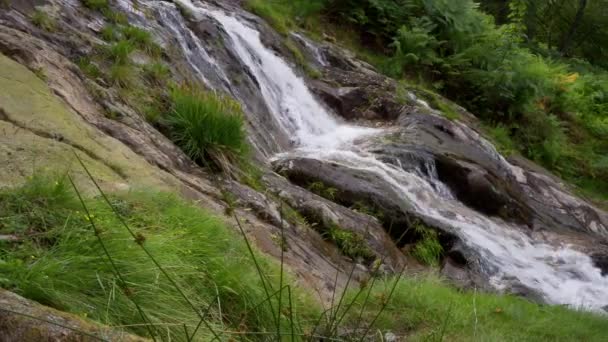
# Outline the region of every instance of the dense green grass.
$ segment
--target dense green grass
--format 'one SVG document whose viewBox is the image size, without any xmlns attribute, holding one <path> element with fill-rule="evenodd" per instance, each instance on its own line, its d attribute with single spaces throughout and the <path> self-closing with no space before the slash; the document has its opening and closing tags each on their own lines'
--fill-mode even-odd
<svg viewBox="0 0 608 342">
<path fill-rule="evenodd" d="M 170 136 L 179 147 L 194 160 L 201 163 L 216 162 L 219 157 L 227 157 L 231 159 L 237 159 L 246 155 L 248 151 L 243 115 L 240 105 L 234 100 L 227 96 L 209 91 L 186 87 L 176 87 L 171 92 L 171 110 L 163 117 L 170 130 Z"/>
<path fill-rule="evenodd" d="M 320 316 L 320 307 L 304 290 L 293 286 L 293 280 L 287 275 L 281 276 L 279 265 L 249 250 L 243 239 L 220 220 L 207 212 L 172 195 L 147 191 L 113 194 L 107 197 L 114 210 L 99 196 L 83 200 L 86 207 L 81 204 L 64 177 L 33 176 L 22 188 L 0 190 L 0 234 L 16 236 L 18 242 L 0 241 L 0 286 L 47 305 L 145 336 L 156 335 L 157 339 L 185 341 L 184 323 L 191 335 L 200 321 L 191 304 L 204 314 L 205 322 L 193 340 L 210 340 L 214 331 L 225 339 L 266 340 L 280 335 L 289 341 L 293 326 L 294 340 L 305 340 L 306 334 L 338 337 L 337 332 L 355 331 L 358 340 L 378 314 L 382 313 L 369 332 L 374 335 L 388 330 L 415 340 L 445 340 L 468 341 L 603 341 L 608 319 L 559 307 L 540 306 L 516 298 L 458 291 L 434 279 L 401 279 L 393 290 L 394 278 L 374 278 L 358 287 L 353 286 L 345 297 L 335 296 L 333 309 Z M 275 295 L 270 306 L 266 304 L 267 294 L 277 290 L 280 284 L 290 285 L 290 291 L 284 291 L 281 304 Z M 282 312 L 280 326 L 274 320 L 278 311 Z M 144 312 L 145 322 L 135 304 Z M 121 223 L 123 218 L 132 233 Z"/>
<path fill-rule="evenodd" d="M 158 334 L 166 339 L 170 333 L 173 340 L 184 340 L 182 324 L 186 324 L 191 333 L 200 321 L 190 306 L 141 249 L 140 244 L 145 246 L 168 272 L 195 307 L 204 312 L 209 311 L 205 317 L 217 332 L 228 330 L 264 332 L 275 331 L 273 312 L 268 305 L 259 305 L 267 297 L 243 239 L 225 226 L 218 218 L 171 195 L 151 192 L 135 192 L 110 196 L 110 201 L 136 234 L 135 240 L 122 225 L 115 214 L 101 198 L 88 199 L 86 203 L 91 215 L 87 215 L 64 179 L 53 180 L 37 175 L 21 189 L 0 192 L 0 233 L 15 235 L 22 241 L 17 244 L 3 244 L 0 249 L 0 286 L 17 292 L 26 297 L 56 308 L 82 315 L 112 326 L 122 326 L 138 334 L 147 335 L 148 331 L 133 303 L 137 303 L 151 322 L 158 325 Z M 100 238 L 128 286 L 123 288 L 90 225 L 91 221 L 95 223 Z M 257 260 L 277 290 L 278 268 L 259 255 Z M 302 305 L 296 311 L 304 322 L 316 310 L 314 306 Z M 212 335 L 204 326 L 196 339 L 206 340 Z M 286 293 L 283 304 L 288 307 Z M 293 297 L 294 303 L 303 299 Z"/>
<path fill-rule="evenodd" d="M 407 336 L 407 341 L 606 341 L 608 319 L 599 315 L 573 311 L 563 307 L 553 306 L 540 306 L 521 299 L 508 296 L 499 296 L 473 292 L 462 292 L 447 286 L 441 281 L 435 278 L 402 278 L 396 285 L 393 279 L 379 282 L 359 294 L 356 304 L 349 315 L 351 320 L 358 320 L 361 304 L 368 303 L 363 313 L 364 323 L 374 319 L 384 303 L 388 303 L 383 313 L 378 317 L 376 329 L 380 331 L 391 331 L 400 336 Z M 390 301 L 387 296 L 394 287 L 394 291 Z M 355 297 L 356 291 L 349 296 Z"/>
</svg>

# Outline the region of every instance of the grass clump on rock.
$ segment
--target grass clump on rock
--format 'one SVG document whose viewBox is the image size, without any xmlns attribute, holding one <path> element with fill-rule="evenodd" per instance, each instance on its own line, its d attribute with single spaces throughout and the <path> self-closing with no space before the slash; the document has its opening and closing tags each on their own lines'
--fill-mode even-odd
<svg viewBox="0 0 608 342">
<path fill-rule="evenodd" d="M 83 0 L 82 3 L 83 1 L 84 6 L 90 9 L 95 10 L 105 10 L 109 9 L 109 1 L 107 0 Z"/>
<path fill-rule="evenodd" d="M 133 26 L 126 26 L 122 31 L 123 36 L 130 42 L 135 46 L 145 52 L 153 56 L 157 56 L 162 52 L 162 48 L 155 43 L 152 37 L 151 33 L 143 29 Z"/>
<path fill-rule="evenodd" d="M 56 20 L 43 10 L 39 9 L 36 9 L 31 17 L 32 23 L 39 28 L 44 30 L 48 32 L 52 32 L 56 30 L 57 26 L 56 24 Z"/>
<path fill-rule="evenodd" d="M 190 158 L 199 163 L 206 164 L 210 161 L 214 163 L 221 159 L 235 160 L 245 156 L 248 152 L 248 145 L 246 141 L 246 132 L 244 126 L 244 119 L 240 105 L 230 97 L 210 91 L 184 86 L 173 88 L 170 94 L 171 108 L 165 116 L 165 121 L 170 131 L 170 137 Z"/>
</svg>

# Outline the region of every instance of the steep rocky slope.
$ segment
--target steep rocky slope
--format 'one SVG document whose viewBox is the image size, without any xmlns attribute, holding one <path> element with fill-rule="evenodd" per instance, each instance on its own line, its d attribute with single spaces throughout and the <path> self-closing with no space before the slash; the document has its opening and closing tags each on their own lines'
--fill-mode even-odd
<svg viewBox="0 0 608 342">
<path fill-rule="evenodd" d="M 229 2 L 209 2 L 260 32 L 260 40 L 266 49 L 284 59 L 324 104 L 347 121 L 368 127 L 381 127 L 381 133 L 358 139 L 348 151 L 292 149 L 300 143 L 284 127 L 294 123 L 276 117 L 275 112 L 290 113 L 289 103 L 275 108 L 268 98 L 285 96 L 286 89 L 272 89 L 274 73 L 253 68 L 259 57 L 231 25 L 239 24 L 193 7 L 191 1 L 112 1 L 112 12 L 125 14 L 129 23 L 151 31 L 175 82 L 190 82 L 228 93 L 240 101 L 245 110 L 250 141 L 263 174 L 260 188 L 255 189 L 196 165 L 160 132 L 163 128 L 148 121 L 136 99 L 101 76 L 93 77 L 82 69 L 82 58 L 94 58 L 106 43 L 101 37 L 104 24 L 112 20 L 98 11 L 87 9 L 78 0 L 11 0 L 0 11 L 0 150 L 1 186 L 16 186 L 38 169 L 72 173 L 86 187 L 85 176 L 73 155 L 77 153 L 107 190 L 152 187 L 178 192 L 223 216 L 229 206 L 223 194 L 228 191 L 237 198 L 236 212 L 261 250 L 278 258 L 283 247 L 275 241 L 284 226 L 288 242 L 284 260 L 304 285 L 319 292 L 322 301 L 329 301 L 334 289 L 335 268 L 341 270 L 338 285 L 343 287 L 352 266 L 358 263 L 356 280 L 366 278 L 374 259 L 382 262 L 385 273 L 395 273 L 404 268 L 415 273 L 422 267 L 403 251 L 420 238 L 410 230 L 418 221 L 437 230 L 446 253 L 442 262 L 443 274 L 462 286 L 517 293 L 541 302 L 572 304 L 559 288 L 568 281 L 584 300 L 604 299 L 594 309 L 608 304 L 603 285 L 607 285 L 608 261 L 608 215 L 577 196 L 556 178 L 529 162 L 518 158 L 506 161 L 479 132 L 473 115 L 458 107 L 459 120 L 446 119 L 440 111 L 331 43 L 315 43 L 298 34 L 287 39 L 272 30 L 266 23 Z M 288 205 L 311 223 L 324 227 L 337 226 L 363 237 L 374 256 L 371 260 L 352 260 L 303 221 L 284 219 L 282 211 Z M 53 31 L 38 27 L 31 20 L 37 9 L 46 12 L 53 22 Z M 336 190 L 334 196 L 318 196 L 307 189 L 316 181 Z M 129 57 L 140 67 L 151 61 L 143 52 Z M 295 51 L 301 51 L 307 69 L 316 69 L 320 77 L 309 77 Z M 360 203 L 374 210 L 351 210 Z M 224 219 L 235 226 L 232 216 Z"/>
</svg>

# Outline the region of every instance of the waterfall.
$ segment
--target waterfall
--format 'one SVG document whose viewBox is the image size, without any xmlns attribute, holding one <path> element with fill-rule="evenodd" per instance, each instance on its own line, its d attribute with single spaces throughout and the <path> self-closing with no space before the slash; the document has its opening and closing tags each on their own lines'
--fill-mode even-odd
<svg viewBox="0 0 608 342">
<path fill-rule="evenodd" d="M 345 124 L 328 111 L 313 95 L 304 82 L 284 60 L 263 44 L 259 33 L 253 25 L 220 9 L 187 0 L 175 0 L 200 18 L 211 18 L 221 25 L 230 38 L 230 42 L 242 63 L 256 79 L 265 102 L 285 133 L 292 138 L 295 146 L 294 150 L 274 158 L 281 158 L 286 155 L 306 157 L 337 164 L 366 173 L 372 173 L 388 184 L 395 195 L 402 199 L 405 206 L 422 217 L 426 217 L 450 227 L 461 240 L 477 253 L 492 272 L 491 282 L 498 290 L 508 286 L 510 280 L 515 279 L 522 284 L 538 291 L 547 302 L 597 310 L 608 305 L 608 277 L 603 277 L 600 270 L 595 267 L 590 257 L 566 245 L 555 245 L 539 237 L 531 237 L 527 228 L 486 216 L 458 202 L 438 179 L 434 164 L 427 163 L 417 170 L 409 170 L 380 161 L 371 153 L 355 143 L 360 137 L 382 134 L 382 130 Z M 462 134 L 472 135 L 481 146 L 497 156 L 505 166 L 510 166 L 495 150 L 491 144 L 462 124 Z M 194 57 L 197 52 L 184 48 L 184 54 Z M 198 42 L 197 48 L 204 50 L 204 44 Z M 204 52 L 198 52 L 201 58 L 208 58 Z"/>
</svg>

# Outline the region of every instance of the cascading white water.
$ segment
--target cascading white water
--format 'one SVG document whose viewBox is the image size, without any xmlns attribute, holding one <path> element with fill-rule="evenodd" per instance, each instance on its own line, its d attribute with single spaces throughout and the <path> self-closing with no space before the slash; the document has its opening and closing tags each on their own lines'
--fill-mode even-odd
<svg viewBox="0 0 608 342">
<path fill-rule="evenodd" d="M 233 46 L 242 61 L 251 71 L 259 83 L 261 92 L 270 110 L 297 146 L 301 145 L 321 147 L 338 146 L 361 136 L 376 133 L 374 129 L 341 124 L 316 100 L 302 79 L 298 77 L 290 66 L 273 52 L 265 47 L 261 41 L 259 32 L 255 29 L 241 23 L 237 18 L 228 15 L 222 11 L 204 7 L 196 7 L 188 0 L 178 0 L 181 4 L 197 14 L 211 16 L 221 24 L 232 40 Z"/>
<path fill-rule="evenodd" d="M 376 175 L 392 186 L 392 190 L 410 208 L 423 217 L 429 217 L 450 227 L 471 248 L 479 253 L 486 263 L 495 269 L 491 281 L 498 290 L 508 285 L 510 279 L 516 279 L 522 284 L 538 291 L 547 302 L 597 310 L 608 305 L 608 277 L 603 277 L 600 270 L 594 266 L 590 257 L 567 246 L 555 246 L 540 238 L 533 238 L 525 233 L 526 229 L 495 218 L 490 218 L 467 207 L 453 198 L 446 187 L 439 183 L 430 164 L 426 173 L 405 170 L 397 166 L 384 163 L 352 144 L 358 137 L 381 133 L 381 130 L 343 124 L 325 109 L 314 97 L 302 79 L 298 77 L 288 64 L 262 43 L 259 32 L 238 18 L 222 11 L 186 0 L 177 1 L 197 15 L 211 17 L 218 21 L 228 34 L 238 56 L 256 78 L 266 103 L 282 127 L 296 141 L 297 149 L 287 153 L 334 163 Z M 462 133 L 472 137 L 507 167 L 511 167 L 496 151 L 491 144 L 461 124 Z"/>
</svg>

